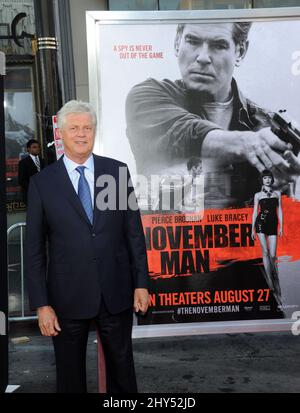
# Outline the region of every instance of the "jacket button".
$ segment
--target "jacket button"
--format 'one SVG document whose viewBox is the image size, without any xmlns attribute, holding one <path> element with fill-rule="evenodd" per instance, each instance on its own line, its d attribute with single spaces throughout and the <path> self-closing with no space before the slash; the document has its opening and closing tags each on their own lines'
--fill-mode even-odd
<svg viewBox="0 0 300 413">
<path fill-rule="evenodd" d="M 92 233 L 92 237 L 95 238 L 96 236 L 96 234 L 94 233 Z"/>
</svg>

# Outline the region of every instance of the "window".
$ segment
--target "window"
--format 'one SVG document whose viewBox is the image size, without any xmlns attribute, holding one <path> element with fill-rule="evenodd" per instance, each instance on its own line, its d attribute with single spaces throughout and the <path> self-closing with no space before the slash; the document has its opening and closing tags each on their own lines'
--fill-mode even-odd
<svg viewBox="0 0 300 413">
<path fill-rule="evenodd" d="M 129 11 L 140 10 L 158 10 L 158 1 L 156 0 L 126 0 L 128 1 L 122 0 L 109 0 L 108 2 L 108 6 L 109 10 L 114 11 L 131 10 Z"/>
<path fill-rule="evenodd" d="M 218 9 L 251 8 L 251 0 L 159 0 L 159 10 L 173 10 L 194 9 Z"/>
<path fill-rule="evenodd" d="M 300 6 L 300 1 L 298 0 L 254 0 L 253 3 L 253 7 L 255 8 L 284 7 L 293 7 Z"/>
<path fill-rule="evenodd" d="M 129 10 L 176 10 L 193 9 L 197 10 L 206 9 L 233 9 L 254 8 L 291 7 L 300 6 L 300 0 L 126 0 L 108 0 L 108 6 L 109 10 Z"/>
<path fill-rule="evenodd" d="M 6 149 L 6 174 L 7 206 L 8 212 L 23 210 L 25 206 L 21 200 L 21 195 L 20 188 L 18 184 L 18 163 L 21 158 L 26 155 L 26 144 L 29 139 L 35 138 L 35 108 L 33 94 L 33 90 L 32 69 L 30 65 L 17 65 L 15 66 L 8 66 L 4 85 L 5 127 Z"/>
</svg>

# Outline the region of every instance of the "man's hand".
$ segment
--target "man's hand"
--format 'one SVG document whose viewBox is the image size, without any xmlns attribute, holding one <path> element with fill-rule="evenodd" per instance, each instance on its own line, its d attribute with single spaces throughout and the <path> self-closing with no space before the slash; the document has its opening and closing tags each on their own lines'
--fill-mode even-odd
<svg viewBox="0 0 300 413">
<path fill-rule="evenodd" d="M 143 315 L 147 311 L 149 303 L 149 294 L 147 289 L 143 288 L 136 288 L 134 292 L 134 310 L 137 314 L 137 312 L 141 312 Z"/>
<path fill-rule="evenodd" d="M 260 172 L 266 169 L 285 175 L 288 175 L 290 166 L 283 156 L 284 152 L 289 149 L 289 145 L 281 140 L 272 132 L 270 128 L 264 128 L 256 132 L 246 132 L 242 133 L 243 153 L 245 157 L 249 162 L 252 165 Z"/>
<path fill-rule="evenodd" d="M 298 158 L 293 154 L 291 150 L 286 150 L 288 151 L 285 151 L 283 156 L 285 159 L 289 164 L 291 169 L 294 171 L 295 175 L 300 175 L 300 163 L 299 158 Z"/>
<path fill-rule="evenodd" d="M 261 173 L 265 169 L 271 170 L 275 179 L 275 188 L 280 189 L 290 182 L 295 182 L 295 180 L 300 174 L 300 162 L 291 151 L 291 145 L 286 143 L 281 140 L 272 132 L 270 126 L 255 132 L 251 131 L 234 131 L 214 130 L 209 132 L 203 142 L 202 149 L 202 157 L 206 160 L 212 160 L 212 169 L 222 170 L 222 167 L 241 162 L 247 161 Z"/>
<path fill-rule="evenodd" d="M 44 307 L 39 307 L 37 310 L 38 322 L 41 333 L 44 336 L 57 336 L 61 330 L 55 312 L 51 306 L 42 306 Z"/>
<path fill-rule="evenodd" d="M 254 132 L 252 131 L 236 131 L 214 130 L 209 132 L 206 136 L 203 142 L 201 155 L 205 159 L 217 159 L 219 163 L 225 165 L 247 161 L 252 165 L 260 172 L 266 169 L 276 168 L 285 172 L 289 167 L 289 163 L 282 157 L 285 151 L 291 149 L 289 145 L 281 140 L 272 132 L 270 127 Z"/>
</svg>

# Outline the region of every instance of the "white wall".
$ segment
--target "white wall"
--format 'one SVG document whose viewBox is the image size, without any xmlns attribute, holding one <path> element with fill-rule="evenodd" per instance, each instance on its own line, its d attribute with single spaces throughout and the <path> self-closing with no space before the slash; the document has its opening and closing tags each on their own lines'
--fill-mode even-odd
<svg viewBox="0 0 300 413">
<path fill-rule="evenodd" d="M 71 19 L 72 27 L 75 72 L 76 84 L 76 89 L 77 99 L 89 101 L 88 78 L 87 43 L 86 36 L 86 18 L 85 13 L 89 10 L 107 10 L 106 4 L 106 0 L 70 0 Z"/>
</svg>

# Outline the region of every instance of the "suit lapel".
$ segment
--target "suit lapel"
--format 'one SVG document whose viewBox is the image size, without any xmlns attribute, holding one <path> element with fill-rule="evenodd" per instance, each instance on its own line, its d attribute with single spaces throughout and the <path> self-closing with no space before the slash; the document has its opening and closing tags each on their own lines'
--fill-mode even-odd
<svg viewBox="0 0 300 413">
<path fill-rule="evenodd" d="M 63 156 L 57 162 L 57 169 L 56 167 L 57 176 L 60 188 L 63 193 L 67 198 L 71 204 L 78 213 L 90 226 L 91 224 L 88 218 L 79 198 L 76 192 L 70 179 L 66 168 L 63 161 Z"/>
<path fill-rule="evenodd" d="M 29 154 L 28 159 L 28 161 L 31 169 L 34 173 L 38 172 L 37 166 L 36 165 L 34 161 Z"/>
</svg>

